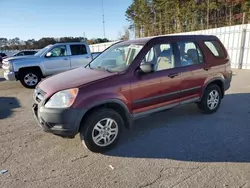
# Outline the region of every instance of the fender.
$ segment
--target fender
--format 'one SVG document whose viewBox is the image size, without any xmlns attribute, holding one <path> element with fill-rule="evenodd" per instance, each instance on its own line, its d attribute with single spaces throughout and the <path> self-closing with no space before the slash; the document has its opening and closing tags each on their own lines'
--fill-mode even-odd
<svg viewBox="0 0 250 188">
<path fill-rule="evenodd" d="M 201 98 L 203 97 L 205 90 L 209 84 L 210 84 L 215 81 L 221 81 L 222 83 L 222 97 L 223 99 L 224 95 L 225 90 L 224 92 L 225 84 L 225 80 L 223 78 L 219 77 L 216 77 L 210 80 L 206 83 L 205 84 L 202 89 L 202 93 Z"/>
<path fill-rule="evenodd" d="M 114 98 L 108 98 L 110 99 L 105 99 L 92 104 L 87 106 L 85 109 L 83 114 L 82 117 L 84 117 L 88 111 L 96 107 L 110 103 L 114 103 L 119 105 L 125 112 L 125 116 L 126 120 L 125 124 L 126 128 L 131 129 L 132 127 L 133 121 L 133 117 L 130 112 L 126 104 L 122 100 Z M 80 128 L 80 124 L 79 126 L 78 130 Z"/>
</svg>

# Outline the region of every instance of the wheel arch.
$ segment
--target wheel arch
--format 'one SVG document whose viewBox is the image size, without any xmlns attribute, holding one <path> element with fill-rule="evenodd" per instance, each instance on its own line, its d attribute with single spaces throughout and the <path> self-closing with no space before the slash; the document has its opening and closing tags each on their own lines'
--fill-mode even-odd
<svg viewBox="0 0 250 188">
<path fill-rule="evenodd" d="M 87 109 L 83 115 L 80 123 L 78 129 L 78 133 L 81 127 L 87 119 L 90 114 L 96 110 L 100 108 L 107 108 L 112 109 L 119 113 L 121 116 L 125 124 L 125 127 L 129 129 L 133 126 L 132 125 L 133 119 L 131 114 L 128 108 L 124 102 L 118 99 L 107 99 L 109 100 L 104 100 L 94 104 L 88 107 L 87 108 Z"/>
<path fill-rule="evenodd" d="M 222 97 L 223 98 L 225 93 L 224 86 L 225 88 L 224 80 L 222 78 L 218 77 L 219 78 L 214 78 L 207 82 L 204 86 L 202 92 L 201 99 L 203 96 L 205 91 L 208 86 L 213 84 L 216 85 L 221 89 Z"/>
<path fill-rule="evenodd" d="M 43 77 L 43 74 L 41 68 L 38 66 L 33 66 L 29 67 L 23 67 L 19 68 L 18 73 L 19 76 L 21 72 L 27 70 L 34 70 L 39 71 L 42 77 Z M 19 77 L 18 78 L 19 80 Z"/>
</svg>

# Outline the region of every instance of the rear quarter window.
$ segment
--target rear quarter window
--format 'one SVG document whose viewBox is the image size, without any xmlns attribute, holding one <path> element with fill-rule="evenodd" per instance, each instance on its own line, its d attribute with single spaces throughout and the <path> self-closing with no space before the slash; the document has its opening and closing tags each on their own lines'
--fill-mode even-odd
<svg viewBox="0 0 250 188">
<path fill-rule="evenodd" d="M 225 57 L 225 54 L 222 47 L 221 46 L 217 41 L 206 41 L 204 42 L 205 44 L 214 56 L 217 57 L 221 58 Z"/>
</svg>

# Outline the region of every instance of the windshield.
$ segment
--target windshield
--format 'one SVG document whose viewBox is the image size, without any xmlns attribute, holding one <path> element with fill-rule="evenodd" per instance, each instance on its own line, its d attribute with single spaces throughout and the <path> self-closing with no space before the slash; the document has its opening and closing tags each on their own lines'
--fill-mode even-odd
<svg viewBox="0 0 250 188">
<path fill-rule="evenodd" d="M 45 47 L 40 50 L 36 53 L 35 52 L 34 56 L 41 56 L 47 49 L 51 47 L 51 45 L 49 45 Z"/>
<path fill-rule="evenodd" d="M 16 52 L 18 53 L 14 53 L 13 56 L 17 56 L 20 52 Z"/>
<path fill-rule="evenodd" d="M 108 49 L 95 58 L 88 66 L 92 69 L 101 69 L 106 70 L 112 72 L 119 72 L 123 71 L 129 67 L 129 66 L 135 58 L 141 49 L 142 49 L 143 45 L 133 44 L 117 44 L 113 46 L 112 46 Z"/>
</svg>

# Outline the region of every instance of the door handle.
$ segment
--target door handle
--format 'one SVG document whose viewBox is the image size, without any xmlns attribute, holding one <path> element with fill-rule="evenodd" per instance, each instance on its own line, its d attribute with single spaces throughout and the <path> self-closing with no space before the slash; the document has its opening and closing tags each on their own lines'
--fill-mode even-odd
<svg viewBox="0 0 250 188">
<path fill-rule="evenodd" d="M 85 58 L 87 59 L 91 57 L 87 56 Z"/>
<path fill-rule="evenodd" d="M 204 70 L 208 71 L 208 70 L 212 68 L 210 67 L 205 67 Z"/>
<path fill-rule="evenodd" d="M 64 58 L 63 60 L 68 60 L 68 58 Z"/>
<path fill-rule="evenodd" d="M 169 74 L 168 77 L 173 78 L 179 75 L 178 73 L 171 73 L 173 74 Z"/>
</svg>

